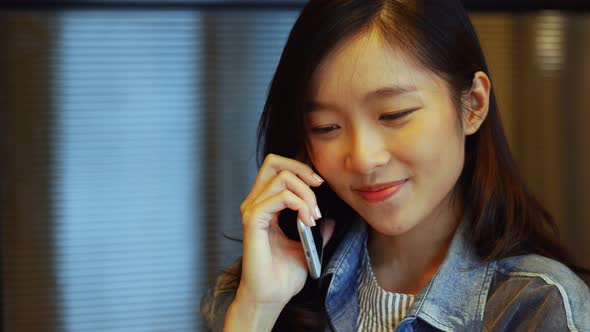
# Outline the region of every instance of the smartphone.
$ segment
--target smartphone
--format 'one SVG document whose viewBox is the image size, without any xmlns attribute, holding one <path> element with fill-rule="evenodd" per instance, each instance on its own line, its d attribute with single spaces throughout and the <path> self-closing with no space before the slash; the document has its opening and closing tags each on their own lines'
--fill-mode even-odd
<svg viewBox="0 0 590 332">
<path fill-rule="evenodd" d="M 314 279 L 318 279 L 321 274 L 321 269 L 323 246 L 323 241 L 319 226 L 311 227 L 311 228 L 303 223 L 298 217 L 297 219 L 297 228 L 300 240 L 303 246 L 310 276 Z"/>
<path fill-rule="evenodd" d="M 298 212 L 288 209 L 286 209 L 280 212 L 278 224 L 281 229 L 286 236 L 293 240 L 301 242 L 304 252 L 310 276 L 314 279 L 318 279 L 321 274 L 321 269 L 323 257 L 323 239 L 320 230 L 325 217 L 331 216 L 328 210 L 322 210 L 321 213 L 324 217 L 316 220 L 317 226 L 311 227 L 306 226 L 298 217 Z M 319 205 L 321 210 L 322 202 L 326 202 L 326 204 L 334 204 L 335 201 L 332 193 L 326 185 L 312 188 L 316 196 Z"/>
</svg>

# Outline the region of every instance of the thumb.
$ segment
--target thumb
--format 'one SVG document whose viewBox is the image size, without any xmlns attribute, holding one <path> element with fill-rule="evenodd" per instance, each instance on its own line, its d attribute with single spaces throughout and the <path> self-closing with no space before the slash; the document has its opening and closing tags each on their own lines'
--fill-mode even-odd
<svg viewBox="0 0 590 332">
<path fill-rule="evenodd" d="M 331 238 L 334 232 L 335 226 L 335 221 L 334 219 L 330 219 L 326 218 L 320 225 L 320 231 L 322 235 L 323 241 L 323 246 L 324 248 Z"/>
</svg>

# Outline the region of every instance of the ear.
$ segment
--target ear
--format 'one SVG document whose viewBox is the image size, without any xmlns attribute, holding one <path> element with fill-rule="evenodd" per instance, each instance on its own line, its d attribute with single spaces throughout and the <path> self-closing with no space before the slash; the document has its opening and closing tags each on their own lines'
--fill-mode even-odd
<svg viewBox="0 0 590 332">
<path fill-rule="evenodd" d="M 467 96 L 466 104 L 467 108 L 463 114 L 463 127 L 465 135 L 475 134 L 485 119 L 487 115 L 489 107 L 489 101 L 491 86 L 489 77 L 483 71 L 479 71 L 474 74 L 471 88 Z"/>
</svg>

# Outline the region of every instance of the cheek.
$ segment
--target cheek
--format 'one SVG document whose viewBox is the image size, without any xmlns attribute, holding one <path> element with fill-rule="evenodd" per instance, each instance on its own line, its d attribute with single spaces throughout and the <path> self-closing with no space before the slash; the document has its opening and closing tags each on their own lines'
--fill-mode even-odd
<svg viewBox="0 0 590 332">
<path fill-rule="evenodd" d="M 345 165 L 345 159 L 346 149 L 341 147 L 337 143 L 332 142 L 324 144 L 313 144 L 309 154 L 314 167 L 318 173 L 336 193 L 337 195 L 346 200 L 349 184 L 350 175 L 347 171 Z"/>
<path fill-rule="evenodd" d="M 329 145 L 325 144 L 313 144 L 309 152 L 309 155 L 312 163 L 315 168 L 322 177 L 329 182 L 331 182 L 330 176 L 336 172 L 338 166 L 337 162 L 336 153 L 335 149 Z"/>
<path fill-rule="evenodd" d="M 452 176 L 457 172 L 457 168 L 461 168 L 463 161 L 463 142 L 458 133 L 457 128 L 454 124 L 455 119 L 451 117 L 431 117 L 426 121 L 422 121 L 409 131 L 404 139 L 403 150 L 398 155 L 398 159 L 409 167 L 418 176 L 418 180 L 427 180 L 429 181 L 442 175 L 445 177 Z"/>
</svg>

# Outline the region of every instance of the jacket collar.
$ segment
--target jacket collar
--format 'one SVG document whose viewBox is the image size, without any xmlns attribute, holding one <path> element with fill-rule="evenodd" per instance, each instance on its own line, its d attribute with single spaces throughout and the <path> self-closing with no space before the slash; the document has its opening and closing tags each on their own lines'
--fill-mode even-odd
<svg viewBox="0 0 590 332">
<path fill-rule="evenodd" d="M 325 305 L 329 319 L 335 331 L 349 331 L 351 326 L 355 326 L 358 315 L 358 303 L 357 280 L 360 273 L 361 255 L 363 247 L 367 237 L 366 223 L 359 218 L 353 221 L 327 265 L 320 278 L 320 286 L 327 285 L 327 289 Z"/>
<path fill-rule="evenodd" d="M 452 331 L 461 330 L 480 330 L 495 263 L 486 263 L 481 261 L 467 240 L 467 226 L 464 219 L 459 225 L 452 240 L 446 257 L 435 275 L 418 294 L 407 316 L 399 325 L 399 330 L 403 330 L 403 327 L 413 323 L 417 318 L 440 330 Z M 357 281 L 361 268 L 362 250 L 367 237 L 367 229 L 365 221 L 359 220 L 351 225 L 322 274 L 320 284 L 329 283 L 325 301 L 327 313 L 335 331 L 347 330 L 356 323 L 358 315 L 358 302 Z"/>
<path fill-rule="evenodd" d="M 481 330 L 485 306 L 494 270 L 495 262 L 488 263 L 481 261 L 467 240 L 467 224 L 464 219 L 458 227 L 453 238 L 445 259 L 432 279 L 418 294 L 412 306 L 406 319 L 400 323 L 400 326 L 416 317 L 441 330 L 451 331 L 466 330 Z"/>
</svg>

